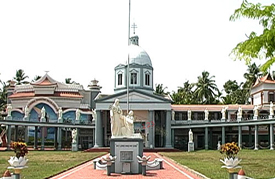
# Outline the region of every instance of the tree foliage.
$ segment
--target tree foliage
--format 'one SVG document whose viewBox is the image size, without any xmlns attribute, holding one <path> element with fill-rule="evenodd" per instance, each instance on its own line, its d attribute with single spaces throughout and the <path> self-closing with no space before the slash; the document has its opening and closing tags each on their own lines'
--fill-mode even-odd
<svg viewBox="0 0 275 179">
<path fill-rule="evenodd" d="M 261 71 L 266 71 L 275 61 L 274 52 L 275 54 L 275 5 L 273 4 L 268 6 L 264 6 L 259 3 L 256 4 L 250 3 L 246 0 L 244 0 L 242 3 L 240 8 L 236 9 L 233 15 L 232 14 L 229 20 L 234 21 L 243 17 L 245 18 L 258 20 L 260 25 L 264 28 L 261 34 L 257 34 L 256 32 L 252 31 L 248 37 L 248 39 L 243 42 L 238 43 L 236 47 L 232 50 L 231 54 L 235 59 L 244 60 L 248 65 L 254 59 L 265 59 L 266 61 L 261 67 Z"/>
<path fill-rule="evenodd" d="M 15 79 L 16 85 L 26 84 L 30 82 L 24 80 L 28 78 L 28 76 L 26 76 L 24 70 L 20 69 L 16 71 L 16 74 L 14 78 L 13 77 L 14 81 Z"/>
</svg>

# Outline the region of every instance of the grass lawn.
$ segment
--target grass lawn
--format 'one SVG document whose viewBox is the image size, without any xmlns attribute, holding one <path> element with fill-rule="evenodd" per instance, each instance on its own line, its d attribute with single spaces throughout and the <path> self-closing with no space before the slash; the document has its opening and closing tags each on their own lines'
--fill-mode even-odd
<svg viewBox="0 0 275 179">
<path fill-rule="evenodd" d="M 189 152 L 181 152 L 169 153 L 161 152 L 160 154 L 170 158 L 179 163 L 197 171 L 202 174 L 210 178 L 215 179 L 224 179 L 228 178 L 228 174 L 226 169 L 221 169 L 221 167 L 224 164 L 218 160 L 223 159 L 223 155 L 218 152 L 220 151 L 214 150 L 199 150 L 201 151 Z M 275 177 L 275 151 L 267 150 L 241 150 L 238 155 L 238 157 L 243 160 L 240 163 L 247 176 L 257 179 L 269 179 Z"/>
<path fill-rule="evenodd" d="M 27 163 L 28 168 L 23 170 L 21 175 L 21 179 L 41 179 L 46 178 L 53 175 L 65 170 L 82 163 L 85 162 L 102 155 L 106 153 L 83 152 L 60 151 L 28 151 L 30 152 L 26 155 L 29 160 L 28 165 Z M 4 172 L 9 165 L 8 160 L 10 156 L 14 156 L 14 152 L 12 151 L 1 151 L 0 154 L 0 178 L 1 178 Z"/>
</svg>

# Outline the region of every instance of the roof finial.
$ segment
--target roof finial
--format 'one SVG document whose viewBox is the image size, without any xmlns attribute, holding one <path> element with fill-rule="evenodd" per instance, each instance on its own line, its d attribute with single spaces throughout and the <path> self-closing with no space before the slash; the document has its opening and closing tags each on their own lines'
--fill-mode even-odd
<svg viewBox="0 0 275 179">
<path fill-rule="evenodd" d="M 49 71 L 48 70 L 44 71 L 46 72 L 47 75 Z"/>
<path fill-rule="evenodd" d="M 133 34 L 135 34 L 135 30 L 137 27 L 137 26 L 134 22 L 133 25 L 130 27 L 133 28 Z"/>
</svg>

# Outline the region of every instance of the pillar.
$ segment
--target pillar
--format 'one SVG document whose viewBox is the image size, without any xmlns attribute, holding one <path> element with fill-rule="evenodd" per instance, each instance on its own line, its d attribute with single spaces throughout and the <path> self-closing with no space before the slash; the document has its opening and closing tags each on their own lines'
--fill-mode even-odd
<svg viewBox="0 0 275 179">
<path fill-rule="evenodd" d="M 45 134 L 45 131 L 46 129 L 47 128 L 43 127 L 41 129 L 41 150 L 44 150 Z"/>
<path fill-rule="evenodd" d="M 242 147 L 242 126 L 238 126 L 238 145 L 241 149 Z"/>
<path fill-rule="evenodd" d="M 274 150 L 274 131 L 273 124 L 271 124 L 269 125 L 270 129 L 269 127 L 270 137 L 270 141 L 269 139 L 270 143 L 270 150 Z"/>
<path fill-rule="evenodd" d="M 208 127 L 205 127 L 205 150 L 208 150 Z"/>
<path fill-rule="evenodd" d="M 12 131 L 11 125 L 8 125 L 7 128 L 7 150 L 12 150 L 10 149 L 11 137 L 11 129 Z"/>
<path fill-rule="evenodd" d="M 16 124 L 15 129 L 14 133 L 15 131 L 14 135 L 15 133 L 14 137 L 14 141 L 18 141 L 18 126 Z"/>
<path fill-rule="evenodd" d="M 167 111 L 166 112 L 166 132 L 165 134 L 166 136 L 165 135 L 166 139 L 165 148 L 172 148 L 171 137 L 171 110 Z"/>
<path fill-rule="evenodd" d="M 258 150 L 258 125 L 255 125 L 255 134 L 254 135 L 255 139 L 254 146 L 255 144 L 254 150 Z"/>
<path fill-rule="evenodd" d="M 38 141 L 38 126 L 35 126 L 34 140 L 34 149 L 37 150 L 38 149 L 37 145 Z"/>
<path fill-rule="evenodd" d="M 58 129 L 56 126 L 54 129 L 54 150 L 57 150 L 58 148 Z"/>
<path fill-rule="evenodd" d="M 225 144 L 225 127 L 223 125 L 222 130 L 222 144 Z"/>
<path fill-rule="evenodd" d="M 59 127 L 58 126 L 57 133 L 57 150 L 62 150 L 62 129 Z"/>
<path fill-rule="evenodd" d="M 249 147 L 253 146 L 252 145 L 252 133 L 251 126 L 249 126 Z"/>
<path fill-rule="evenodd" d="M 25 131 L 24 140 L 27 144 L 29 140 L 28 131 L 29 130 L 28 126 L 25 126 Z"/>
<path fill-rule="evenodd" d="M 97 119 L 95 121 L 95 143 L 94 148 L 103 147 L 103 134 L 102 121 L 101 112 L 100 110 L 96 111 L 97 117 Z"/>
<path fill-rule="evenodd" d="M 154 138 L 153 127 L 154 126 L 150 125 L 149 130 L 149 148 L 154 148 Z M 151 125 L 154 121 L 154 119 L 153 116 L 154 118 L 153 112 L 155 111 L 149 110 L 149 118 L 148 119 Z"/>
</svg>

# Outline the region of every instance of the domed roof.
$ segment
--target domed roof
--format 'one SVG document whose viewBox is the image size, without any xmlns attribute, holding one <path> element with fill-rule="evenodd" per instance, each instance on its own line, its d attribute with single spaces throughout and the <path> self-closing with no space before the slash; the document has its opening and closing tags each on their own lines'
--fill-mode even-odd
<svg viewBox="0 0 275 179">
<path fill-rule="evenodd" d="M 130 45 L 129 46 L 129 64 L 135 64 L 144 65 L 148 65 L 152 67 L 152 63 L 150 58 L 146 51 L 139 46 L 137 45 L 132 44 Z"/>
</svg>

